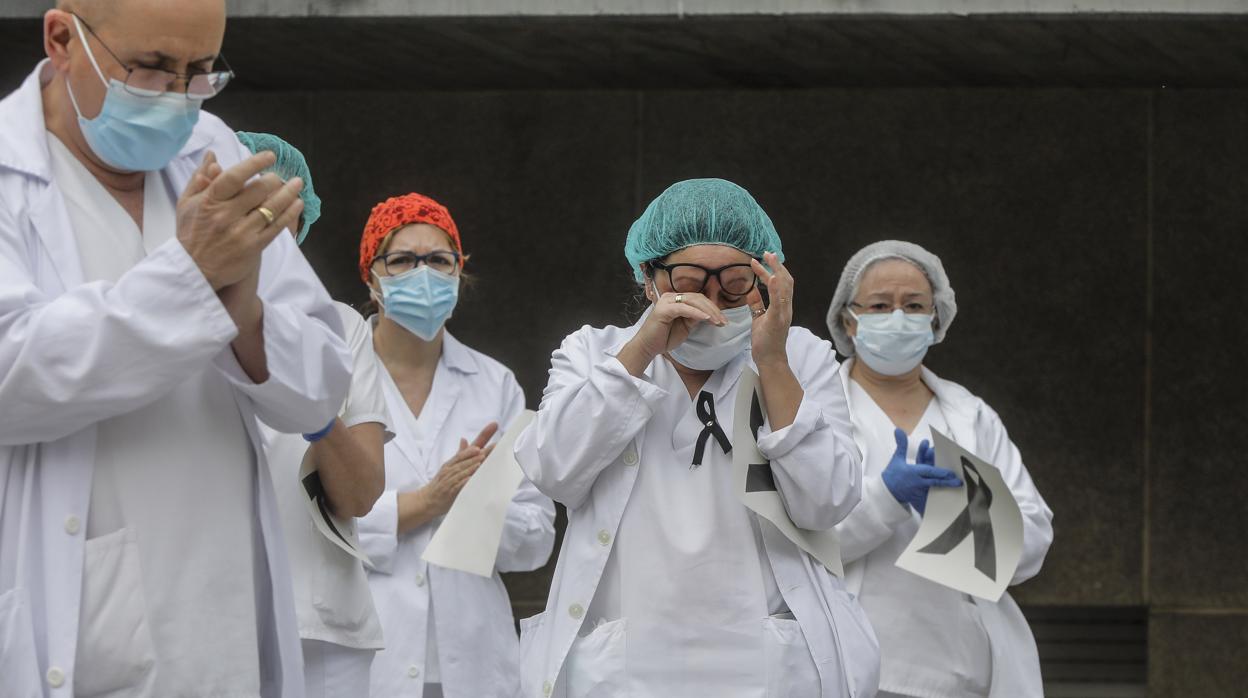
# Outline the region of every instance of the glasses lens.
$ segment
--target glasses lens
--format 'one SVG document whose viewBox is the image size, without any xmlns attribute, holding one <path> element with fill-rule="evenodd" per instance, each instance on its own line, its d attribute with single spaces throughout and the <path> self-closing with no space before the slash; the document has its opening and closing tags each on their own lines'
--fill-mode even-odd
<svg viewBox="0 0 1248 698">
<path fill-rule="evenodd" d="M 389 275 L 397 275 L 411 270 L 415 268 L 417 260 L 414 254 L 407 252 L 397 252 L 389 254 L 384 257 L 385 261 L 386 270 Z"/>
<path fill-rule="evenodd" d="M 687 265 L 673 265 L 668 271 L 673 290 L 682 293 L 697 293 L 702 291 L 705 285 L 708 273 L 700 267 Z"/>
<path fill-rule="evenodd" d="M 756 277 L 750 266 L 734 266 L 722 270 L 719 274 L 720 285 L 725 294 L 737 296 L 747 294 L 754 286 Z"/>
<path fill-rule="evenodd" d="M 163 70 L 143 68 L 136 68 L 131 70 L 125 83 L 126 90 L 132 94 L 142 97 L 154 97 L 159 96 L 167 91 L 176 78 L 174 74 Z"/>
<path fill-rule="evenodd" d="M 426 259 L 426 264 L 436 271 L 448 274 L 453 274 L 456 268 L 457 264 L 455 256 L 449 253 L 443 253 L 435 252 L 428 255 Z"/>
<path fill-rule="evenodd" d="M 232 76 L 229 72 L 213 72 L 194 75 L 188 82 L 187 97 L 199 99 L 206 99 L 217 95 L 226 85 Z"/>
</svg>

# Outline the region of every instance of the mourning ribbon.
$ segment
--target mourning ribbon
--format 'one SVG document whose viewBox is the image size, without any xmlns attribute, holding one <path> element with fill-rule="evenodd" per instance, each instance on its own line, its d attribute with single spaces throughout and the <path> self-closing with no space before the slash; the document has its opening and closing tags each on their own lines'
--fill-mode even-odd
<svg viewBox="0 0 1248 698">
<path fill-rule="evenodd" d="M 697 439 L 690 469 L 699 467 L 702 463 L 707 442 L 713 436 L 725 453 L 731 453 L 732 445 L 726 434 L 721 427 L 716 417 L 714 401 L 712 393 L 705 391 L 701 391 L 696 402 L 696 415 L 704 426 Z"/>
<path fill-rule="evenodd" d="M 309 497 L 314 499 L 317 503 L 318 508 L 323 519 L 336 536 L 350 547 L 354 547 L 336 527 L 326 505 L 326 497 L 324 487 L 318 472 L 314 470 L 302 479 L 302 484 Z"/>
<path fill-rule="evenodd" d="M 966 474 L 967 505 L 945 531 L 927 545 L 919 549 L 921 553 L 944 554 L 953 550 L 969 535 L 973 536 L 974 563 L 976 568 L 991 579 L 996 580 L 995 542 L 990 513 L 993 495 L 983 478 L 973 464 L 963 455 L 961 462 Z"/>
</svg>

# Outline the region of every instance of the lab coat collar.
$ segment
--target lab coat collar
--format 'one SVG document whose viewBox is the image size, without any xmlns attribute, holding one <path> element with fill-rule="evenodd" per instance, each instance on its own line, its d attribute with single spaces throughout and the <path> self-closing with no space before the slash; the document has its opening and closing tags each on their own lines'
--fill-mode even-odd
<svg viewBox="0 0 1248 698">
<path fill-rule="evenodd" d="M 963 447 L 974 452 L 977 444 L 975 428 L 977 413 L 974 401 L 966 390 L 954 383 L 941 379 L 925 365 L 921 367 L 921 379 L 933 392 L 950 431 L 949 437 Z M 850 376 L 856 357 L 850 357 L 841 366 L 840 374 L 847 401 L 852 405 L 849 401 L 849 388 Z M 866 454 L 866 445 L 861 436 L 855 431 L 854 439 L 861 454 Z"/>
<path fill-rule="evenodd" d="M 17 90 L 0 101 L 0 123 L 6 126 L 0 132 L 0 168 L 9 168 L 47 182 L 51 179 L 50 154 L 48 150 L 46 126 L 43 113 L 42 87 L 52 80 L 54 71 L 49 59 L 44 59 L 32 71 Z M 201 119 L 188 141 L 175 158 L 175 163 L 178 159 L 192 157 L 205 149 L 212 141 L 212 135 Z"/>
<path fill-rule="evenodd" d="M 448 367 L 460 373 L 470 375 L 477 373 L 479 369 L 477 361 L 470 350 L 458 340 L 448 331 L 444 329 L 442 360 Z"/>
<path fill-rule="evenodd" d="M 52 78 L 53 69 L 48 59 L 43 59 L 27 77 L 18 89 L 0 101 L 0 123 L 5 125 L 0 131 L 0 167 L 14 170 L 34 177 L 46 182 L 50 180 L 50 162 L 43 111 L 41 87 Z"/>
</svg>

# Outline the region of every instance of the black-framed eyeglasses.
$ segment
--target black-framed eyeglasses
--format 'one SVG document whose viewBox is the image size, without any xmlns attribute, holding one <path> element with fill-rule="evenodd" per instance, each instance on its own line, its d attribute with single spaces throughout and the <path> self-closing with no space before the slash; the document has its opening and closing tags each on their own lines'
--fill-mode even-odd
<svg viewBox="0 0 1248 698">
<path fill-rule="evenodd" d="M 432 269 L 447 274 L 454 274 L 459 265 L 461 255 L 455 251 L 436 250 L 426 254 L 419 254 L 409 251 L 396 251 L 376 256 L 371 263 L 372 270 L 379 275 L 395 276 L 411 270 L 422 264 L 426 265 Z"/>
<path fill-rule="evenodd" d="M 158 97 L 168 92 L 180 80 L 186 85 L 184 96 L 189 99 L 204 100 L 215 96 L 220 93 L 235 75 L 223 55 L 218 55 L 214 63 L 213 70 L 183 74 L 158 68 L 132 67 L 123 62 L 107 45 L 84 19 L 75 13 L 71 13 L 77 23 L 87 31 L 127 74 L 124 86 L 127 92 L 140 97 Z M 94 54 L 84 40 L 84 45 L 91 60 L 95 64 Z"/>
<path fill-rule="evenodd" d="M 726 296 L 737 298 L 744 296 L 756 287 L 758 279 L 751 265 L 747 263 L 736 263 L 713 269 L 694 264 L 684 263 L 667 264 L 653 260 L 646 263 L 651 276 L 655 270 L 665 272 L 674 291 L 681 293 L 702 293 L 711 278 L 716 278 L 722 293 Z"/>
</svg>

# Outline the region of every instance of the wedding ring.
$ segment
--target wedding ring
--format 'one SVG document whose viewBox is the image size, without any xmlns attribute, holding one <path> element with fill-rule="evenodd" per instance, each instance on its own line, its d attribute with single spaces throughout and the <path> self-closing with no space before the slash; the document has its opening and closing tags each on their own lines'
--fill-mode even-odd
<svg viewBox="0 0 1248 698">
<path fill-rule="evenodd" d="M 766 312 L 762 309 L 754 309 L 752 312 L 752 316 L 756 318 L 760 316 Z"/>
<path fill-rule="evenodd" d="M 679 293 L 675 295 L 674 301 L 677 303 L 683 303 L 683 293 Z"/>
<path fill-rule="evenodd" d="M 264 217 L 269 225 L 273 224 L 276 218 L 275 214 L 270 210 L 263 206 L 261 206 L 254 209 L 258 212 Z"/>
</svg>

